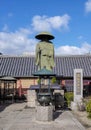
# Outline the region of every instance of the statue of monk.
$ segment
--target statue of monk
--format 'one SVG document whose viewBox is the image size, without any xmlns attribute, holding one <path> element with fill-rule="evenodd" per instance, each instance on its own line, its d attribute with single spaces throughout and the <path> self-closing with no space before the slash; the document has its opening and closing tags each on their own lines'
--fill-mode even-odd
<svg viewBox="0 0 91 130">
<path fill-rule="evenodd" d="M 55 37 L 50 34 L 45 32 L 43 32 L 41 33 L 40 34 L 36 36 L 36 38 L 42 40 L 37 44 L 36 49 L 36 56 L 35 61 L 37 66 L 38 64 L 38 68 L 39 70 L 45 67 L 47 68 L 45 69 L 52 70 L 54 66 L 54 48 L 53 43 L 48 40 L 50 40 L 54 38 Z"/>
</svg>

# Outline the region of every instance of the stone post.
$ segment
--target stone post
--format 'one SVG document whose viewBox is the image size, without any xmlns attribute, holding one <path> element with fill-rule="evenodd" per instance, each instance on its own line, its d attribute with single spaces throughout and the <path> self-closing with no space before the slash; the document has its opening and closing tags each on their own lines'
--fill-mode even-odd
<svg viewBox="0 0 91 130">
<path fill-rule="evenodd" d="M 27 90 L 27 106 L 30 107 L 36 107 L 36 99 L 37 101 L 36 91 L 34 90 L 29 90 L 31 89 Z"/>
<path fill-rule="evenodd" d="M 83 70 L 81 69 L 74 69 L 74 102 L 71 103 L 71 107 L 73 110 L 77 110 L 78 109 L 78 105 L 82 99 L 83 97 Z"/>
</svg>

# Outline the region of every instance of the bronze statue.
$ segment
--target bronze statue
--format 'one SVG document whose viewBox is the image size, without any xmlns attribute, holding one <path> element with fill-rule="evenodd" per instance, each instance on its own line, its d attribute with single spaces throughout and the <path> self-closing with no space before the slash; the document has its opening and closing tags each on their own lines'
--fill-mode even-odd
<svg viewBox="0 0 91 130">
<path fill-rule="evenodd" d="M 45 67 L 47 68 L 45 69 L 52 70 L 54 66 L 54 48 L 53 43 L 48 40 L 54 39 L 54 35 L 53 37 L 50 33 L 46 32 L 43 32 L 37 35 L 36 36 L 37 39 L 42 40 L 37 44 L 36 49 L 36 58 L 35 61 L 37 66 L 38 64 L 38 68 L 39 70 Z"/>
</svg>

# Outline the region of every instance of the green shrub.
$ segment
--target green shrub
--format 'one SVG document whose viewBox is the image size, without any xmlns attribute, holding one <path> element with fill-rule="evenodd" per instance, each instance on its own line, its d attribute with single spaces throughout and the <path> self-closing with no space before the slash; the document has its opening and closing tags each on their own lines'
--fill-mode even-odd
<svg viewBox="0 0 91 130">
<path fill-rule="evenodd" d="M 65 99 L 67 102 L 68 106 L 70 106 L 71 102 L 72 100 L 73 102 L 73 92 L 66 92 L 64 95 Z"/>
<path fill-rule="evenodd" d="M 56 77 L 53 77 L 51 80 L 52 85 L 53 84 L 57 82 Z"/>
<path fill-rule="evenodd" d="M 86 105 L 86 110 L 88 113 L 88 117 L 91 118 L 91 100 L 89 100 Z"/>
<path fill-rule="evenodd" d="M 39 85 L 41 82 L 41 80 L 39 78 L 37 82 Z"/>
</svg>

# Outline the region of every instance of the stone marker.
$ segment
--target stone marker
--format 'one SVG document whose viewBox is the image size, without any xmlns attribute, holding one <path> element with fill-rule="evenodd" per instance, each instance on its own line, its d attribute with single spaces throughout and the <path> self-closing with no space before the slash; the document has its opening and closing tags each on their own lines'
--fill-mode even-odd
<svg viewBox="0 0 91 130">
<path fill-rule="evenodd" d="M 71 103 L 71 107 L 73 110 L 77 110 L 78 108 L 78 104 L 82 101 L 83 95 L 83 70 L 81 69 L 74 69 L 74 102 Z"/>
<path fill-rule="evenodd" d="M 31 89 L 27 90 L 27 106 L 30 107 L 36 107 L 36 99 L 37 99 L 35 90 L 29 90 Z"/>
</svg>

